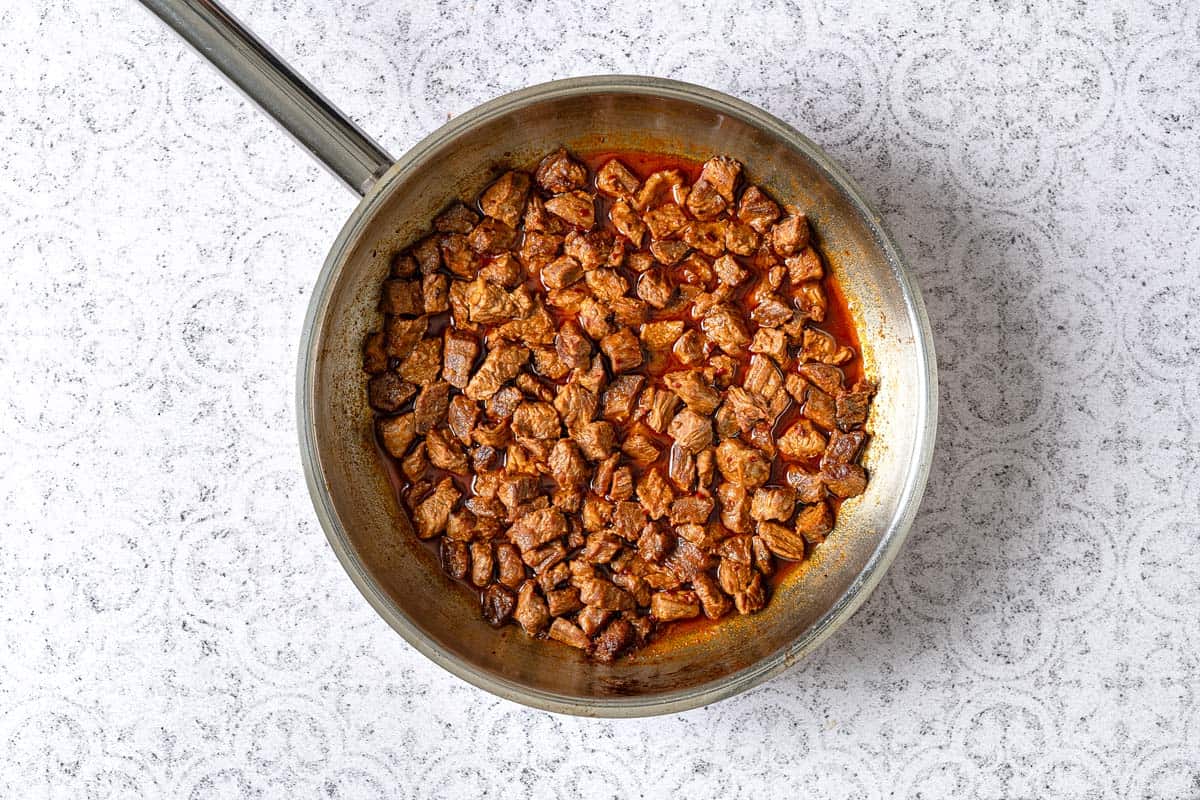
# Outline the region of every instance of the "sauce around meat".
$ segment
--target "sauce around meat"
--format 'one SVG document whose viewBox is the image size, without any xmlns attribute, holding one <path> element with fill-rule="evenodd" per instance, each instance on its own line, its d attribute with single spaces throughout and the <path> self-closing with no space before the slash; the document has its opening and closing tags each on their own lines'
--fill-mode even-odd
<svg viewBox="0 0 1200 800">
<path fill-rule="evenodd" d="M 434 220 L 434 232 L 397 255 L 380 297 L 386 323 L 364 343 L 364 363 L 379 445 L 399 500 L 409 510 L 418 538 L 435 545 L 446 573 L 479 591 L 482 614 L 492 624 L 518 623 L 529 635 L 554 639 L 608 662 L 687 621 L 753 613 L 765 606 L 778 579 L 830 535 L 841 500 L 864 492 L 868 476 L 858 463 L 873 385 L 863 380 L 857 339 L 841 293 L 823 265 L 802 210 L 782 206 L 744 178 L 739 162 L 720 156 L 701 164 L 655 153 L 594 153 L 579 159 L 560 149 L 528 172 L 510 171 L 497 178 L 471 207 L 456 202 Z"/>
</svg>

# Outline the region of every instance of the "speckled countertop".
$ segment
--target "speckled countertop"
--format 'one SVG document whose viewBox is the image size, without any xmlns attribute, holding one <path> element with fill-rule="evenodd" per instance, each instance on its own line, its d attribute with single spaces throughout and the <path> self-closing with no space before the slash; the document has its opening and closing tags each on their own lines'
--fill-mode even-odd
<svg viewBox="0 0 1200 800">
<path fill-rule="evenodd" d="M 587 721 L 526 710 L 473 689 L 428 664 L 372 613 L 337 564 L 316 523 L 299 471 L 292 407 L 294 361 L 303 311 L 322 257 L 355 200 L 137 4 L 49 1 L 0 9 L 0 237 L 4 258 L 0 311 L 0 491 L 3 497 L 0 585 L 0 797 L 425 797 L 1200 798 L 1200 157 L 1200 15 L 1173 3 L 1086 4 L 758 2 L 750 12 L 714 3 L 651 11 L 631 2 L 419 3 L 238 0 L 231 7 L 393 152 L 401 152 L 452 115 L 529 82 L 596 72 L 645 72 L 705 83 L 760 105 L 802 129 L 844 163 L 885 215 L 919 276 L 937 338 L 943 400 L 936 465 L 909 543 L 874 596 L 815 656 L 746 696 L 677 716 L 639 721 Z"/>
</svg>

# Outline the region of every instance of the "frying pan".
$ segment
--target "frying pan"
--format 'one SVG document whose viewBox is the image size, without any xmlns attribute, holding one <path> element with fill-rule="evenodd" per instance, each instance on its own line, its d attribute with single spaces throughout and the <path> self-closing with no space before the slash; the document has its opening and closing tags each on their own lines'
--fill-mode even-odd
<svg viewBox="0 0 1200 800">
<path fill-rule="evenodd" d="M 463 113 L 395 161 L 213 0 L 141 0 L 246 93 L 362 199 L 337 235 L 316 282 L 300 343 L 297 389 L 298 426 L 303 466 L 316 512 L 337 557 L 370 604 L 409 643 L 439 665 L 480 688 L 529 706 L 578 715 L 628 717 L 681 711 L 732 696 L 780 672 L 814 649 L 864 602 L 900 549 L 925 487 L 934 442 L 937 406 L 936 364 L 930 330 L 920 295 L 882 221 L 850 178 L 809 139 L 758 108 L 706 88 L 664 79 L 630 76 L 598 76 L 555 81 L 510 93 Z M 593 664 L 575 649 L 529 638 L 513 625 L 495 631 L 481 619 L 476 597 L 444 576 L 431 553 L 416 544 L 409 521 L 393 495 L 374 446 L 361 363 L 362 337 L 382 324 L 375 304 L 393 252 L 414 240 L 450 199 L 474 197 L 503 167 L 527 167 L 560 144 L 576 152 L 624 150 L 663 152 L 698 160 L 720 153 L 742 160 L 749 175 L 777 198 L 805 209 L 842 289 L 859 333 L 865 372 L 880 384 L 868 424 L 873 437 L 863 460 L 872 477 L 865 494 L 843 504 L 834 534 L 780 586 L 765 611 L 663 639 L 615 665 Z"/>
</svg>

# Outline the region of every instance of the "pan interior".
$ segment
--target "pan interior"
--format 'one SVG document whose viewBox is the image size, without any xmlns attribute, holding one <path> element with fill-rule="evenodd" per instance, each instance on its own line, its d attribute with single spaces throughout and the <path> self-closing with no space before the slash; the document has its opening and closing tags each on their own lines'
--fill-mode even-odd
<svg viewBox="0 0 1200 800">
<path fill-rule="evenodd" d="M 390 171 L 352 217 L 330 256 L 310 316 L 309 338 L 301 363 L 301 422 L 315 498 L 335 550 L 369 600 L 415 646 L 466 679 L 522 702 L 574 713 L 631 714 L 676 709 L 709 701 L 746 686 L 814 644 L 833 619 L 848 614 L 875 571 L 881 573 L 904 532 L 923 479 L 931 372 L 919 310 L 877 220 L 864 210 L 810 144 L 765 115 L 754 117 L 748 107 L 660 91 L 614 88 L 543 93 L 505 104 L 498 100 L 429 138 Z M 373 442 L 361 363 L 363 334 L 382 325 L 375 303 L 392 253 L 421 235 L 449 200 L 472 198 L 505 167 L 527 168 L 559 144 L 578 152 L 621 150 L 664 152 L 700 160 L 723 153 L 742 161 L 751 180 L 805 211 L 848 301 L 862 343 L 865 371 L 880 384 L 868 426 L 873 438 L 863 461 L 872 474 L 867 493 L 844 504 L 834 532 L 812 560 L 794 573 L 760 614 L 732 618 L 702 633 L 671 637 L 611 666 L 591 663 L 573 648 L 530 639 L 513 625 L 495 631 L 481 619 L 475 596 L 443 575 L 429 551 L 417 544 L 409 522 L 391 492 Z"/>
</svg>

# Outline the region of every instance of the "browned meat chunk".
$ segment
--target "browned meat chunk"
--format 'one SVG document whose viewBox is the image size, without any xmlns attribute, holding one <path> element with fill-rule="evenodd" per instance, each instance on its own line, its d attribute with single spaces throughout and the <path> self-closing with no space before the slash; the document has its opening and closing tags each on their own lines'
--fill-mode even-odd
<svg viewBox="0 0 1200 800">
<path fill-rule="evenodd" d="M 569 430 L 574 430 L 583 424 L 592 420 L 596 413 L 599 401 L 596 394 L 577 382 L 568 382 L 554 399 L 554 405 Z"/>
<path fill-rule="evenodd" d="M 514 616 L 525 632 L 530 635 L 535 635 L 544 630 L 550 620 L 550 616 L 547 604 L 538 593 L 536 581 L 527 580 L 519 588 Z"/>
<path fill-rule="evenodd" d="M 693 365 L 704 359 L 704 339 L 698 331 L 688 329 L 677 339 L 672 348 L 673 355 L 684 365 Z"/>
<path fill-rule="evenodd" d="M 575 283 L 583 277 L 583 270 L 578 261 L 570 256 L 565 255 L 556 259 L 541 269 L 541 275 L 544 285 L 550 289 L 561 289 Z"/>
<path fill-rule="evenodd" d="M 638 190 L 641 183 L 638 179 L 626 166 L 616 159 L 612 159 L 604 164 L 597 173 L 596 184 L 599 191 L 614 197 L 627 198 L 633 196 Z"/>
<path fill-rule="evenodd" d="M 511 618 L 516 607 L 516 599 L 511 590 L 499 584 L 492 584 L 483 594 L 481 599 L 484 619 L 494 627 L 500 627 Z"/>
<path fill-rule="evenodd" d="M 540 268 L 554 260 L 559 253 L 563 241 L 562 236 L 530 230 L 526 230 L 518 255 L 521 262 L 529 268 Z"/>
<path fill-rule="evenodd" d="M 667 515 L 674 496 L 673 491 L 656 466 L 647 470 L 637 486 L 637 495 L 647 514 L 654 519 L 661 519 Z"/>
<path fill-rule="evenodd" d="M 727 481 L 739 484 L 748 489 L 756 488 L 766 482 L 770 472 L 770 466 L 761 452 L 734 439 L 730 439 L 721 442 L 717 447 L 716 452 L 717 467 Z"/>
<path fill-rule="evenodd" d="M 637 637 L 633 625 L 625 619 L 619 618 L 612 621 L 597 637 L 593 647 L 592 654 L 598 661 L 606 663 L 612 662 L 623 652 L 635 643 Z"/>
<path fill-rule="evenodd" d="M 739 614 L 746 615 L 760 610 L 766 605 L 766 594 L 762 582 L 762 576 L 755 571 L 744 590 L 733 595 L 734 604 Z"/>
<path fill-rule="evenodd" d="M 760 189 L 756 186 L 750 186 L 743 193 L 738 205 L 737 214 L 738 219 L 749 225 L 760 234 L 766 234 L 770 227 L 779 217 L 781 212 L 777 204 Z"/>
<path fill-rule="evenodd" d="M 820 363 L 801 364 L 796 370 L 799 374 L 828 394 L 836 396 L 843 392 L 843 373 L 838 367 Z"/>
<path fill-rule="evenodd" d="M 709 310 L 701 321 L 701 329 L 709 340 L 730 355 L 737 355 L 751 340 L 745 328 L 745 324 L 741 316 L 733 306 L 726 304 L 718 304 Z"/>
<path fill-rule="evenodd" d="M 447 328 L 444 335 L 442 376 L 447 383 L 461 390 L 466 388 L 470 379 L 471 369 L 479 352 L 479 345 L 475 338 L 469 334 Z"/>
<path fill-rule="evenodd" d="M 809 504 L 817 502 L 824 498 L 826 493 L 822 475 L 811 472 L 797 465 L 790 465 L 786 472 L 786 482 L 795 489 L 798 502 Z"/>
<path fill-rule="evenodd" d="M 579 590 L 574 587 L 566 587 L 561 589 L 545 592 L 549 612 L 552 617 L 557 617 L 574 612 L 582 607 L 579 597 Z"/>
<path fill-rule="evenodd" d="M 517 235 L 515 229 L 499 220 L 487 217 L 474 228 L 467 238 L 468 245 L 476 252 L 485 255 L 500 255 L 516 245 Z M 464 273 L 468 278 L 471 273 Z"/>
<path fill-rule="evenodd" d="M 591 341 L 586 337 L 575 321 L 569 319 L 560 328 L 555 338 L 555 346 L 558 357 L 569 367 L 584 369 L 590 364 L 592 349 Z"/>
<path fill-rule="evenodd" d="M 713 258 L 720 256 L 725 253 L 725 224 L 722 220 L 708 222 L 693 222 L 684 227 L 681 233 L 682 240 L 691 247 Z M 710 279 L 711 271 L 710 265 L 704 260 L 703 265 L 703 282 L 707 283 Z"/>
<path fill-rule="evenodd" d="M 666 320 L 664 321 L 649 322 L 642 325 L 640 339 L 646 349 L 652 351 L 668 351 L 683 332 L 685 324 L 682 320 Z"/>
<path fill-rule="evenodd" d="M 371 378 L 368 384 L 368 401 L 372 408 L 385 413 L 392 413 L 400 409 L 417 392 L 417 387 L 403 379 L 395 373 L 385 372 Z"/>
<path fill-rule="evenodd" d="M 787 257 L 796 254 L 808 245 L 810 232 L 807 219 L 804 215 L 789 208 L 789 214 L 772 227 L 770 237 L 772 247 L 779 256 Z"/>
<path fill-rule="evenodd" d="M 865 470 L 857 464 L 834 463 L 825 467 L 820 474 L 820 479 L 832 494 L 838 497 L 845 498 L 854 497 L 860 495 L 865 491 L 867 482 Z"/>
<path fill-rule="evenodd" d="M 868 388 L 864 388 L 860 385 L 855 387 L 854 391 L 838 395 L 836 399 L 835 414 L 837 426 L 845 430 L 863 425 L 866 421 L 872 391 Z"/>
<path fill-rule="evenodd" d="M 693 583 L 694 590 L 701 603 L 705 616 L 709 619 L 716 620 L 726 615 L 732 608 L 732 602 L 721 590 L 716 580 L 709 573 L 702 573 L 695 576 Z"/>
<path fill-rule="evenodd" d="M 784 262 L 787 268 L 790 279 L 795 286 L 808 281 L 818 281 L 823 277 L 824 272 L 820 256 L 813 247 L 805 247 L 795 254 L 786 258 Z"/>
<path fill-rule="evenodd" d="M 639 503 L 630 501 L 621 501 L 614 504 L 612 520 L 613 528 L 617 534 L 630 541 L 636 541 L 647 520 L 647 512 Z"/>
<path fill-rule="evenodd" d="M 644 210 L 653 206 L 663 199 L 669 197 L 679 202 L 683 199 L 679 192 L 684 185 L 684 178 L 681 172 L 677 170 L 664 170 L 653 173 L 649 176 L 638 192 L 634 205 L 639 210 Z"/>
<path fill-rule="evenodd" d="M 805 539 L 794 530 L 778 523 L 767 521 L 759 523 L 757 527 L 758 538 L 762 540 L 771 553 L 780 558 L 792 561 L 802 561 L 805 557 Z"/>
<path fill-rule="evenodd" d="M 610 308 L 612 304 L 625 295 L 629 288 L 628 282 L 615 271 L 608 269 L 595 269 L 585 274 L 585 279 L 588 287 L 593 293 L 598 301 Z"/>
<path fill-rule="evenodd" d="M 412 247 L 411 252 L 422 274 L 433 274 L 441 265 L 438 237 L 429 236 L 419 242 Z M 394 270 L 397 264 L 393 264 Z"/>
<path fill-rule="evenodd" d="M 831 430 L 836 427 L 835 403 L 832 397 L 814 386 L 809 386 L 805 394 L 805 402 L 803 408 L 803 415 L 826 430 Z"/>
<path fill-rule="evenodd" d="M 465 578 L 470 568 L 470 561 L 469 548 L 466 542 L 443 538 L 439 550 L 440 561 L 445 572 L 455 579 L 461 580 Z"/>
<path fill-rule="evenodd" d="M 572 225 L 585 230 L 591 229 L 595 223 L 595 208 L 593 198 L 585 192 L 575 191 L 555 195 L 545 202 L 546 210 L 557 217 Z"/>
<path fill-rule="evenodd" d="M 413 511 L 413 521 L 419 538 L 428 539 L 444 532 L 451 512 L 461 496 L 450 478 L 445 478 L 440 481 L 431 494 L 419 503 Z"/>
<path fill-rule="evenodd" d="M 753 353 L 767 355 L 781 367 L 786 367 L 790 361 L 787 351 L 787 338 L 783 331 L 775 328 L 768 328 L 762 327 L 756 332 L 748 349 Z"/>
<path fill-rule="evenodd" d="M 414 415 L 410 413 L 400 416 L 380 419 L 377 424 L 378 435 L 388 453 L 397 458 L 402 458 L 416 436 Z"/>
<path fill-rule="evenodd" d="M 722 523 L 726 528 L 735 533 L 746 533 L 750 531 L 751 523 L 749 512 L 751 503 L 748 493 L 745 488 L 739 484 L 727 482 L 719 485 L 717 489 L 717 497 L 720 502 L 720 514 Z"/>
<path fill-rule="evenodd" d="M 651 243 L 650 248 L 653 259 L 665 266 L 672 266 L 680 262 L 689 253 L 690 248 L 686 243 L 676 240 L 656 240 Z"/>
<path fill-rule="evenodd" d="M 639 415 L 643 415 L 646 423 L 650 428 L 659 433 L 665 433 L 668 425 L 680 403 L 679 398 L 671 391 L 652 386 L 648 386 L 642 393 L 639 399 Z"/>
<path fill-rule="evenodd" d="M 388 356 L 384 346 L 385 340 L 383 332 L 375 332 L 368 335 L 365 340 L 363 350 L 363 370 L 372 376 L 384 372 L 388 366 Z"/>
<path fill-rule="evenodd" d="M 686 203 L 688 211 L 699 220 L 710 220 L 721 214 L 728 207 L 728 202 L 718 191 L 712 182 L 706 178 L 702 177 L 691 188 Z"/>
<path fill-rule="evenodd" d="M 402 358 L 407 356 L 417 344 L 424 337 L 428 327 L 428 317 L 421 317 L 411 319 L 396 317 L 389 317 L 386 324 L 385 341 L 385 347 L 388 356 L 395 358 Z"/>
<path fill-rule="evenodd" d="M 471 245 L 467 235 L 454 233 L 440 236 L 440 244 L 441 256 L 448 269 L 456 275 L 464 277 L 474 276 L 478 271 L 480 260 L 478 253 Z"/>
<path fill-rule="evenodd" d="M 674 535 L 657 525 L 652 524 L 645 527 L 637 543 L 638 553 L 642 559 L 655 564 L 660 563 L 671 553 L 675 546 L 676 540 Z"/>
<path fill-rule="evenodd" d="M 840 463 L 850 463 L 854 462 L 866 438 L 865 434 L 861 431 L 844 432 L 835 430 L 832 434 L 822 456 L 821 464 L 823 468 L 831 464 Z"/>
<path fill-rule="evenodd" d="M 391 279 L 384 281 L 380 305 L 380 310 L 385 313 L 412 316 L 420 315 L 425 311 L 420 289 L 421 283 L 417 280 L 409 280 Z"/>
<path fill-rule="evenodd" d="M 495 547 L 495 557 L 497 576 L 498 581 L 509 588 L 515 590 L 519 588 L 525 578 L 525 568 L 518 551 L 513 545 L 506 543 L 498 543 Z"/>
<path fill-rule="evenodd" d="M 434 229 L 439 232 L 450 233 L 467 233 L 479 222 L 479 215 L 460 202 L 454 202 L 434 220 Z"/>
<path fill-rule="evenodd" d="M 479 277 L 464 286 L 464 296 L 469 322 L 484 324 L 502 323 L 523 316 L 523 310 L 516 293 L 507 292 L 504 288 Z"/>
<path fill-rule="evenodd" d="M 503 174 L 485 190 L 480 197 L 480 207 L 486 215 L 501 221 L 511 228 L 516 228 L 521 219 L 530 188 L 530 177 L 522 172 L 510 171 Z"/>
<path fill-rule="evenodd" d="M 833 514 L 827 502 L 821 501 L 815 504 L 803 507 L 797 514 L 795 521 L 796 530 L 804 540 L 811 544 L 818 544 L 824 541 L 825 537 L 833 528 Z"/>
<path fill-rule="evenodd" d="M 605 419 L 615 422 L 621 422 L 629 419 L 635 406 L 637 397 L 646 381 L 642 375 L 619 375 L 612 380 L 602 397 L 603 407 L 602 415 Z"/>
<path fill-rule="evenodd" d="M 712 414 L 721 403 L 721 395 L 710 385 L 706 383 L 700 372 L 695 370 L 687 370 L 668 373 L 663 376 L 664 382 L 689 408 L 699 414 L 706 415 Z"/>
<path fill-rule="evenodd" d="M 660 448 L 656 445 L 654 440 L 639 429 L 627 436 L 621 447 L 623 453 L 639 466 L 644 467 L 648 466 L 657 460 L 661 452 Z"/>
<path fill-rule="evenodd" d="M 468 383 L 464 392 L 471 400 L 482 400 L 491 396 L 506 382 L 516 377 L 529 358 L 531 352 L 523 346 L 502 344 L 489 351 L 482 365 Z"/>
<path fill-rule="evenodd" d="M 695 592 L 686 590 L 672 590 L 674 591 L 657 592 L 651 597 L 650 614 L 661 622 L 666 622 L 697 617 L 701 614 L 700 602 Z"/>
<path fill-rule="evenodd" d="M 401 469 L 406 478 L 413 483 L 420 481 L 425 475 L 429 465 L 424 442 L 416 445 L 401 461 Z"/>
<path fill-rule="evenodd" d="M 446 418 L 449 406 L 450 392 L 450 384 L 444 381 L 438 381 L 424 388 L 415 402 L 413 410 L 415 422 L 415 430 L 417 434 L 425 434 Z"/>
<path fill-rule="evenodd" d="M 429 430 L 425 436 L 426 452 L 430 462 L 434 466 L 463 476 L 469 473 L 469 465 L 461 446 L 451 439 L 440 429 Z"/>
<path fill-rule="evenodd" d="M 671 522 L 676 525 L 691 524 L 702 525 L 706 523 L 714 507 L 712 498 L 696 496 L 687 496 L 675 500 L 671 507 L 670 514 Z"/>
<path fill-rule="evenodd" d="M 425 386 L 436 381 L 442 366 L 442 339 L 424 339 L 417 344 L 405 359 L 401 363 L 398 369 L 399 376 L 406 380 L 419 385 Z"/>
<path fill-rule="evenodd" d="M 760 245 L 760 237 L 750 225 L 734 220 L 727 224 L 725 230 L 725 246 L 727 250 L 738 255 L 749 257 L 756 253 Z"/>
<path fill-rule="evenodd" d="M 730 255 L 722 255 L 713 263 L 713 270 L 718 280 L 726 286 L 735 287 L 746 281 L 750 274 Z"/>
<path fill-rule="evenodd" d="M 639 366 L 642 362 L 642 350 L 638 339 L 629 329 L 623 328 L 615 332 L 603 337 L 600 342 L 600 348 L 608 358 L 611 370 L 615 373 L 622 373 Z"/>
<path fill-rule="evenodd" d="M 664 272 L 657 270 L 651 270 L 642 274 L 637 282 L 637 296 L 656 309 L 662 309 L 669 304 L 675 292 L 674 286 Z"/>
<path fill-rule="evenodd" d="M 615 229 L 629 240 L 635 248 L 640 248 L 647 231 L 647 226 L 637 214 L 635 210 L 624 200 L 617 200 L 610 209 L 610 218 Z"/>
<path fill-rule="evenodd" d="M 516 408 L 512 421 L 512 430 L 514 435 L 538 439 L 557 439 L 561 433 L 561 426 L 558 414 L 552 404 L 545 402 L 523 402 Z"/>
<path fill-rule="evenodd" d="M 561 148 L 542 160 L 536 169 L 535 178 L 537 185 L 543 190 L 550 193 L 566 192 L 582 188 L 587 183 L 588 175 L 586 167 L 577 161 L 564 149 Z"/>
<path fill-rule="evenodd" d="M 567 534 L 567 520 L 559 510 L 552 508 L 535 510 L 524 515 L 509 529 L 509 537 L 523 553 L 541 547 Z"/>
<path fill-rule="evenodd" d="M 587 469 L 586 464 L 576 444 L 568 439 L 560 439 L 554 446 L 548 459 L 548 465 L 551 475 L 560 487 L 579 487 L 583 485 L 587 477 Z"/>
<path fill-rule="evenodd" d="M 814 458 L 824 453 L 826 442 L 824 436 L 806 419 L 800 419 L 789 428 L 778 440 L 779 451 L 787 458 L 799 460 Z"/>
<path fill-rule="evenodd" d="M 509 385 L 502 388 L 485 401 L 486 412 L 489 417 L 500 420 L 510 420 L 518 407 L 524 400 L 524 394 L 515 386 Z"/>
<path fill-rule="evenodd" d="M 765 487 L 757 489 L 754 494 L 750 510 L 750 514 L 753 519 L 760 522 L 770 520 L 785 522 L 790 518 L 794 512 L 796 501 L 796 491 L 789 487 Z"/>
<path fill-rule="evenodd" d="M 816 329 L 808 328 L 804 330 L 802 348 L 799 356 L 801 360 L 807 362 L 818 361 L 826 364 L 837 365 L 849 361 L 853 356 L 853 352 L 849 347 L 840 345 L 836 341 L 829 333 Z"/>
<path fill-rule="evenodd" d="M 550 626 L 549 633 L 550 638 L 576 648 L 586 650 L 591 646 L 591 641 L 578 626 L 562 617 L 555 618 Z"/>
<path fill-rule="evenodd" d="M 616 439 L 614 429 L 610 423 L 601 421 L 599 422 L 586 422 L 575 427 L 571 432 L 572 439 L 576 442 L 587 459 L 594 462 L 604 460 L 612 454 Z"/>
<path fill-rule="evenodd" d="M 643 220 L 649 229 L 653 239 L 662 239 L 670 237 L 680 232 L 687 223 L 688 219 L 683 209 L 675 203 L 669 203 L 643 213 Z"/>
<path fill-rule="evenodd" d="M 710 418 L 697 413 L 689 408 L 685 408 L 674 417 L 669 426 L 668 433 L 675 441 L 682 450 L 695 454 L 712 444 L 713 436 L 712 424 Z"/>
<path fill-rule="evenodd" d="M 614 239 L 611 233 L 602 229 L 585 232 L 573 231 L 567 234 L 563 244 L 563 250 L 565 254 L 574 258 L 579 261 L 583 270 L 589 272 L 606 265 L 612 266 L 609 262 L 614 250 Z"/>
<path fill-rule="evenodd" d="M 795 304 L 803 315 L 816 322 L 824 321 L 827 311 L 827 300 L 820 283 L 816 282 L 807 282 L 796 286 L 793 295 Z"/>
<path fill-rule="evenodd" d="M 632 595 L 609 582 L 600 578 L 594 577 L 580 581 L 580 598 L 584 604 L 610 611 L 632 611 L 637 607 Z"/>
</svg>

